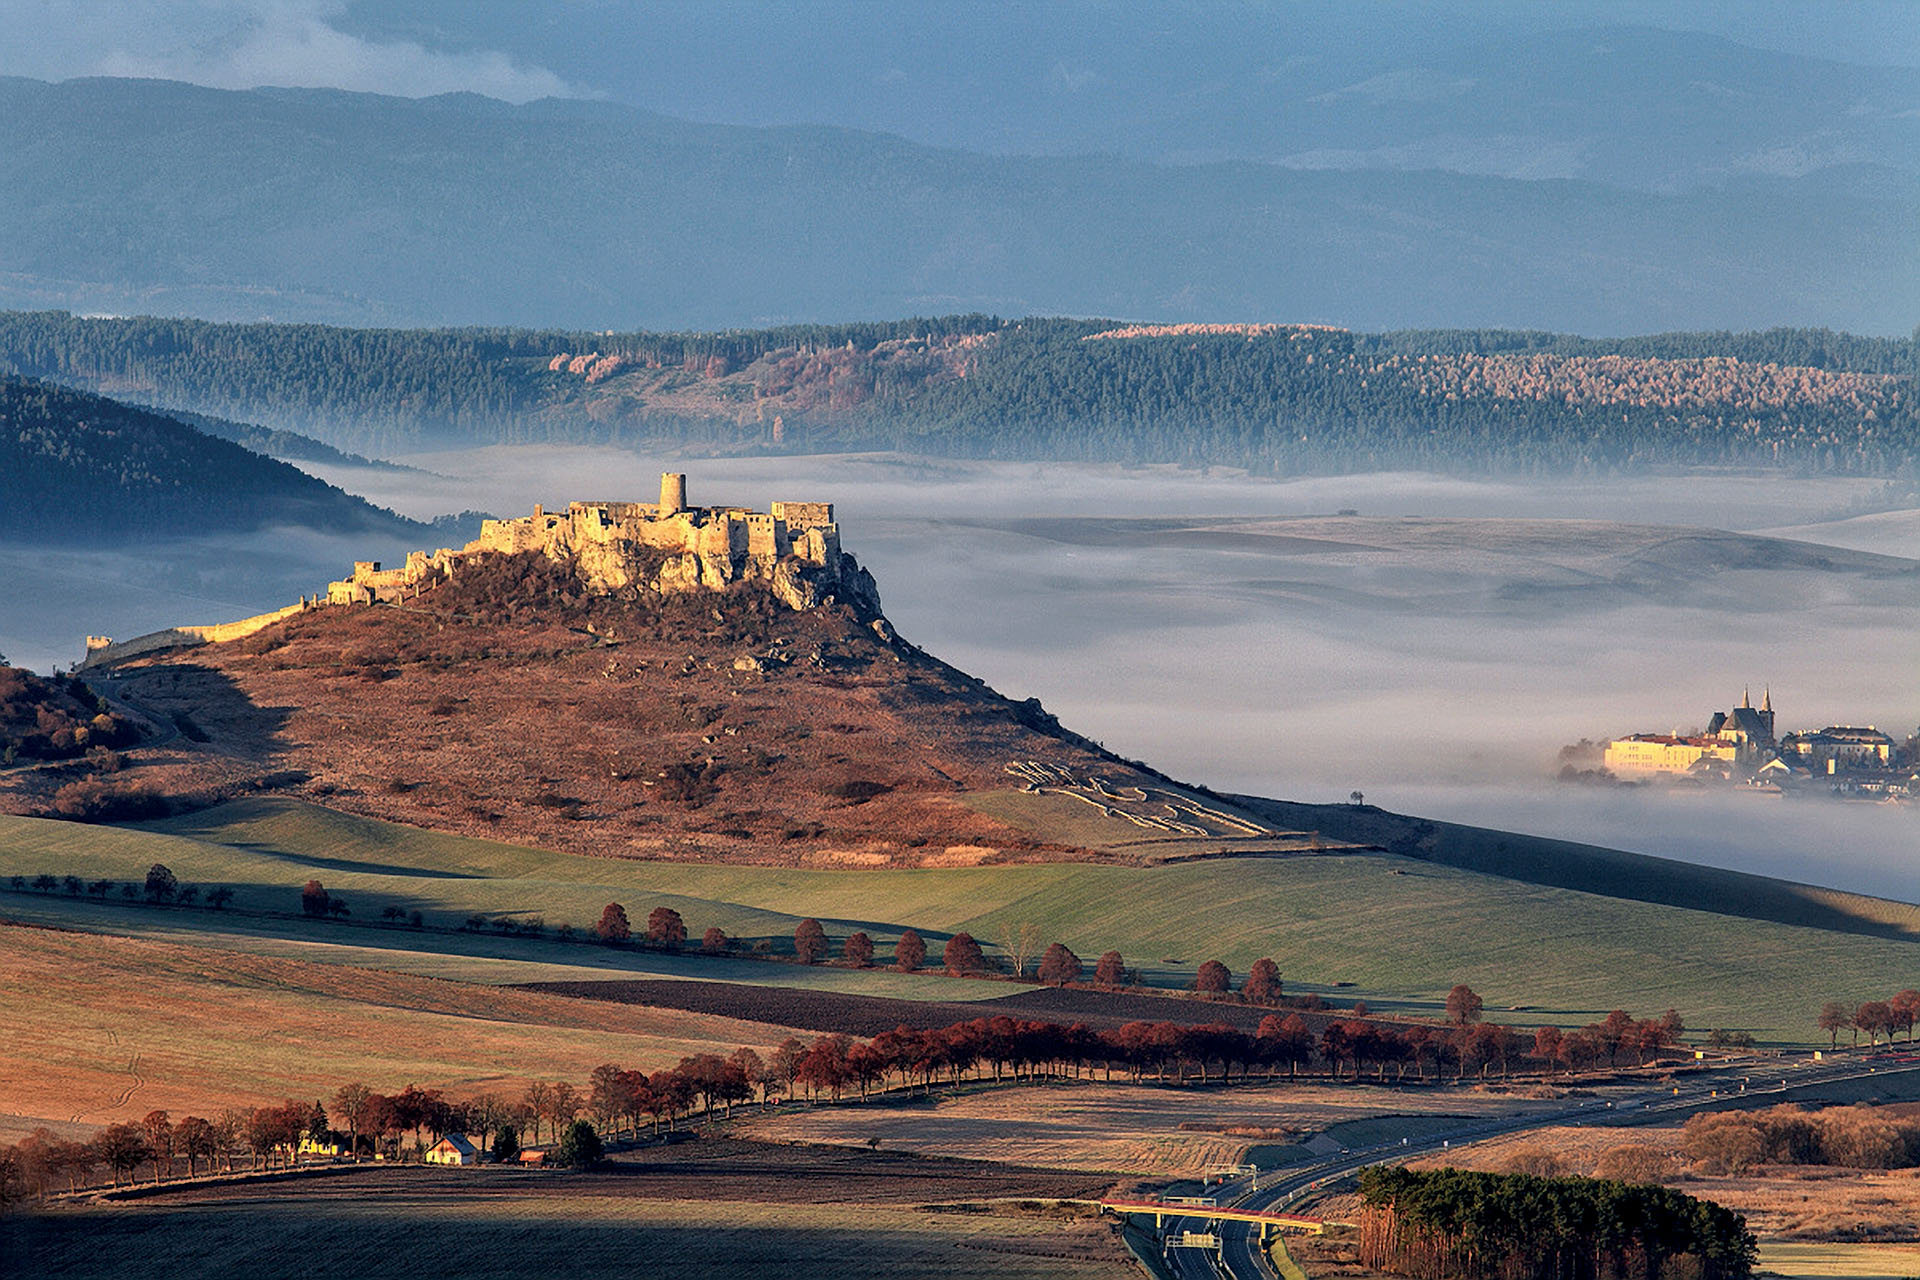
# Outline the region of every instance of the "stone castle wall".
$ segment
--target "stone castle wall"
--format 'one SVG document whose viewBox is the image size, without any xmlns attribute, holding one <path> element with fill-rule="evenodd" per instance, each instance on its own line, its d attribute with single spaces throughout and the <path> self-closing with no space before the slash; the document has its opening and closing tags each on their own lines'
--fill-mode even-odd
<svg viewBox="0 0 1920 1280">
<path fill-rule="evenodd" d="M 356 562 L 352 577 L 328 585 L 329 604 L 401 603 L 438 581 L 455 576 L 462 561 L 481 555 L 537 553 L 573 562 L 584 583 L 593 590 L 649 589 L 664 592 L 723 589 L 735 582 L 760 580 L 794 609 L 810 608 L 833 596 L 851 570 L 845 565 L 831 503 L 773 503 L 768 514 L 735 507 L 686 507 L 684 474 L 664 474 L 660 503 L 573 502 L 564 514 L 536 507 L 531 517 L 485 520 L 478 537 L 463 548 L 411 553 L 403 566 L 389 569 L 376 562 Z"/>
<path fill-rule="evenodd" d="M 239 622 L 172 628 L 123 641 L 90 635 L 82 669 L 164 650 L 239 639 L 311 607 L 406 602 L 434 584 L 457 575 L 462 563 L 482 555 L 535 553 L 572 562 L 585 585 L 595 591 L 649 590 L 665 593 L 725 589 L 735 582 L 760 581 L 793 610 L 805 610 L 840 599 L 877 618 L 881 610 L 873 578 L 842 552 L 832 503 L 775 502 L 767 514 L 736 507 L 686 507 L 685 475 L 663 474 L 660 503 L 573 502 L 564 514 L 537 507 L 529 517 L 485 520 L 478 538 L 461 548 L 411 552 L 400 567 L 387 568 L 377 561 L 356 561 L 350 577 L 330 583 L 325 595 Z"/>
<path fill-rule="evenodd" d="M 174 627 L 120 641 L 101 636 L 88 636 L 86 656 L 75 670 L 83 670 L 159 651 L 242 639 L 285 619 L 320 605 L 317 597 L 270 612 L 228 623 Z"/>
</svg>

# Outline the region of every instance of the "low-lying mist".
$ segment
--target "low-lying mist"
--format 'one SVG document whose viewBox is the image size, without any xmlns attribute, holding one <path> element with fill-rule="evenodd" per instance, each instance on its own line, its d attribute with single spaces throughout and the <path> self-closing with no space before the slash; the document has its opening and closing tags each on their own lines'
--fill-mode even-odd
<svg viewBox="0 0 1920 1280">
<path fill-rule="evenodd" d="M 1703 531 L 1786 529 L 1808 541 L 1878 488 L 1871 482 L 1728 474 L 1518 483 L 1388 474 L 1280 482 L 1172 469 L 966 463 L 886 457 L 682 461 L 601 449 L 527 447 L 402 458 L 435 474 L 328 469 L 325 478 L 416 518 L 469 507 L 511 515 L 577 498 L 652 498 L 661 469 L 689 471 L 689 499 L 698 504 L 820 498 L 837 502 L 845 545 L 877 574 L 888 613 L 903 635 L 1015 697 L 1037 696 L 1070 726 L 1174 775 L 1220 788 L 1312 801 L 1344 800 L 1352 790 L 1395 810 L 1621 847 L 1920 901 L 1920 810 L 1822 799 L 1580 786 L 1553 781 L 1560 745 L 1634 731 L 1687 729 L 1769 685 L 1782 729 L 1872 722 L 1900 739 L 1920 724 L 1917 554 L 1898 515 L 1847 522 L 1827 549 Z M 236 564 L 237 548 L 205 548 L 224 567 L 196 575 L 194 555 L 174 548 L 148 573 L 141 556 L 70 559 L 90 581 L 49 614 L 66 633 L 52 658 L 71 661 L 85 632 L 204 620 L 273 606 L 344 571 L 348 561 L 400 551 L 272 535 Z M 20 661 L 49 651 L 39 610 L 0 621 L 0 647 Z M 20 566 L 0 557 L 0 588 L 19 583 Z M 335 557 L 302 587 L 291 578 Z"/>
</svg>

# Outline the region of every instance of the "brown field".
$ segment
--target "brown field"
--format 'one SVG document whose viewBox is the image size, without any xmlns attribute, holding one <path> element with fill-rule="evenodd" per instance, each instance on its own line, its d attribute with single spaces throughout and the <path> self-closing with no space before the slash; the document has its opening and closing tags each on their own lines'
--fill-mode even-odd
<svg viewBox="0 0 1920 1280">
<path fill-rule="evenodd" d="M 155 1108 L 212 1116 L 225 1107 L 321 1097 L 353 1079 L 390 1092 L 412 1082 L 460 1095 L 488 1090 L 515 1092 L 530 1079 L 584 1081 L 593 1067 L 605 1061 L 657 1069 L 687 1054 L 776 1045 L 789 1029 L 717 1016 L 588 1002 L 524 991 L 126 938 L 0 925 L 0 1141 L 11 1141 L 36 1125 L 78 1130 L 138 1117 Z"/>
<path fill-rule="evenodd" d="M 1367 1121 L 1382 1141 L 1398 1116 L 1418 1128 L 1419 1117 L 1476 1115 L 1523 1110 L 1534 1104 L 1511 1097 L 1452 1090 L 1406 1091 L 1323 1083 L 1206 1089 L 1183 1089 L 1116 1083 L 1057 1083 L 971 1094 L 946 1102 L 886 1101 L 746 1120 L 740 1131 L 761 1138 L 862 1147 L 877 1137 L 882 1149 L 946 1156 L 962 1155 L 1039 1167 L 1100 1170 L 1143 1176 L 1193 1176 L 1212 1165 L 1238 1161 L 1254 1146 L 1285 1145 L 1340 1126 Z"/>
<path fill-rule="evenodd" d="M 437 1257 L 461 1275 L 508 1277 L 555 1272 L 588 1278 L 667 1273 L 690 1280 L 776 1274 L 943 1279 L 991 1274 L 1019 1280 L 1133 1275 L 1116 1230 L 1085 1207 L 1049 1207 L 1033 1201 L 1099 1196 L 1103 1186 L 1083 1177 L 947 1161 L 719 1141 L 669 1147 L 588 1175 L 511 1169 L 368 1169 L 276 1189 L 253 1186 L 187 1189 L 137 1200 L 45 1210 L 0 1221 L 0 1257 L 18 1259 L 21 1273 L 92 1280 L 172 1272 L 257 1277 L 310 1276 L 321 1257 L 330 1273 L 374 1278 L 418 1276 Z"/>
<path fill-rule="evenodd" d="M 1743 1178 L 1712 1176 L 1686 1169 L 1679 1128 L 1670 1126 L 1611 1129 L 1551 1128 L 1492 1140 L 1411 1163 L 1410 1168 L 1433 1168 L 1445 1165 L 1491 1171 L 1505 1171 L 1517 1157 L 1548 1150 L 1559 1158 L 1564 1173 L 1589 1175 L 1603 1152 L 1623 1144 L 1645 1144 L 1670 1153 L 1675 1173 L 1667 1182 L 1682 1192 L 1718 1202 L 1746 1216 L 1751 1231 L 1764 1241 L 1835 1242 L 1920 1242 L 1920 1169 L 1875 1171 L 1816 1166 L 1767 1166 Z"/>
</svg>

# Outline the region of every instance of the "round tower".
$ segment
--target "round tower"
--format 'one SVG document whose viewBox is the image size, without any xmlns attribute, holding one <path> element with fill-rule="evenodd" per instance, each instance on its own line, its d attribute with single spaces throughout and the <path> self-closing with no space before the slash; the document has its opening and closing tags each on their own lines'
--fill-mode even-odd
<svg viewBox="0 0 1920 1280">
<path fill-rule="evenodd" d="M 676 514 L 686 509 L 686 477 L 684 473 L 663 473 L 661 479 L 660 509 L 659 514 L 662 518 Z"/>
</svg>

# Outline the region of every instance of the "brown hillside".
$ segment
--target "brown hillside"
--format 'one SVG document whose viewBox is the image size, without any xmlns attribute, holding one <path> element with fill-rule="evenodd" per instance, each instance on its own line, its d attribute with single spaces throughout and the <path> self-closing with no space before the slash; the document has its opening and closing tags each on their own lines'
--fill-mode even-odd
<svg viewBox="0 0 1920 1280">
<path fill-rule="evenodd" d="M 568 567 L 532 555 L 492 558 L 401 607 L 353 606 L 312 610 L 242 641 L 146 658 L 93 681 L 123 703 L 183 733 L 140 754 L 132 775 L 193 804 L 259 788 L 301 794 L 340 809 L 405 823 L 597 855 L 853 866 L 857 867 L 1075 854 L 963 804 L 963 796 L 1018 787 L 1007 765 L 1036 759 L 1125 786 L 1146 777 L 1060 729 L 1034 704 L 1015 704 L 839 605 L 795 613 L 754 582 L 720 593 L 585 595 Z M 31 810 L 45 798 L 16 793 L 11 807 Z"/>
</svg>

